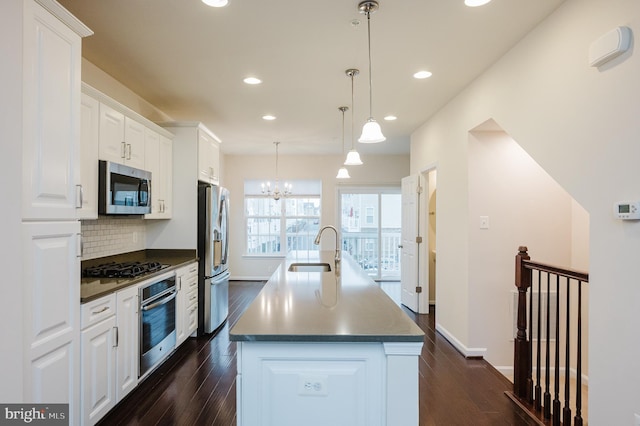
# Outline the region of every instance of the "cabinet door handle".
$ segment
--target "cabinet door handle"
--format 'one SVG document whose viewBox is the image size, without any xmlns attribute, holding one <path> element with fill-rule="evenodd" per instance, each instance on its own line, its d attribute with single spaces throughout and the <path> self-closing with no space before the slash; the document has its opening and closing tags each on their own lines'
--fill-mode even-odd
<svg viewBox="0 0 640 426">
<path fill-rule="evenodd" d="M 79 234 L 76 234 L 76 252 L 77 250 L 76 256 L 79 258 L 81 258 L 83 254 L 83 244 L 82 237 L 81 233 L 77 233 Z"/>
<path fill-rule="evenodd" d="M 127 146 L 128 154 L 126 159 L 129 160 L 131 160 L 132 149 L 131 144 L 127 144 Z"/>
<path fill-rule="evenodd" d="M 115 327 L 113 327 L 114 335 L 115 336 L 113 348 L 114 346 L 114 348 L 118 347 L 119 343 L 119 331 L 117 326 Z"/>
<path fill-rule="evenodd" d="M 178 277 L 178 291 L 180 291 L 182 286 L 182 277 Z"/>
<path fill-rule="evenodd" d="M 213 167 L 209 167 L 210 171 L 210 175 L 213 179 L 214 175 L 214 169 Z"/>
<path fill-rule="evenodd" d="M 121 158 L 126 158 L 126 142 L 122 141 L 124 142 L 121 142 Z"/>
<path fill-rule="evenodd" d="M 109 306 L 104 306 L 103 308 L 97 311 L 92 311 L 92 315 L 96 315 L 106 311 L 109 310 Z"/>
<path fill-rule="evenodd" d="M 76 209 L 84 207 L 83 206 L 83 187 L 81 184 L 77 184 L 79 185 L 76 185 Z"/>
</svg>

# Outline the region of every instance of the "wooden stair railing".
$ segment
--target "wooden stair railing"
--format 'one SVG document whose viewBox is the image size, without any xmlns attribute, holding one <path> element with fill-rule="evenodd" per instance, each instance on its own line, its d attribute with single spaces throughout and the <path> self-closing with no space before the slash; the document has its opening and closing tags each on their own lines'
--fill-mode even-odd
<svg viewBox="0 0 640 426">
<path fill-rule="evenodd" d="M 583 422 L 582 413 L 582 287 L 589 282 L 588 273 L 558 267 L 531 261 L 527 247 L 521 246 L 515 260 L 515 285 L 518 291 L 517 306 L 517 331 L 514 344 L 514 391 L 510 397 L 526 410 L 530 410 L 533 418 L 543 419 L 542 424 L 571 425 L 581 426 Z M 571 317 L 572 288 L 577 288 L 575 320 Z M 572 366 L 574 366 L 576 381 L 574 393 L 575 400 L 571 401 L 571 386 L 570 379 Z M 561 370 L 564 370 L 564 402 L 560 398 Z M 573 349 L 577 354 L 573 365 L 571 338 L 574 330 L 576 335 Z M 575 402 L 575 414 L 572 420 L 571 402 Z M 564 316 L 564 336 L 561 332 L 561 322 Z M 553 401 L 550 387 L 553 382 Z M 564 352 L 564 363 L 560 362 Z M 535 360 L 535 377 L 533 377 L 534 365 Z M 561 316 L 561 304 L 564 308 Z"/>
</svg>

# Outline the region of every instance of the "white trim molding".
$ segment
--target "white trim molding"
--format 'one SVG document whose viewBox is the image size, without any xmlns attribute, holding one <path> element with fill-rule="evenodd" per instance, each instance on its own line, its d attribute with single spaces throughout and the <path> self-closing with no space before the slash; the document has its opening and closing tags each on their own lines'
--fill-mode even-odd
<svg viewBox="0 0 640 426">
<path fill-rule="evenodd" d="M 436 323 L 436 331 L 438 332 L 458 350 L 461 354 L 467 358 L 483 358 L 488 350 L 485 348 L 468 348 L 463 344 L 452 334 L 441 325 L 442 324 Z"/>
</svg>

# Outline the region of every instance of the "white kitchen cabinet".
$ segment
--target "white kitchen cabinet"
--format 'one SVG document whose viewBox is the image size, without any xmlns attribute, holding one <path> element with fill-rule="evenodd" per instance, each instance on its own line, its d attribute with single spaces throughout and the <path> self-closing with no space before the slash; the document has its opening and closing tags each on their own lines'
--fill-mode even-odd
<svg viewBox="0 0 640 426">
<path fill-rule="evenodd" d="M 199 174 L 198 179 L 204 182 L 215 184 L 219 184 L 220 176 L 220 167 L 219 140 L 212 134 L 208 133 L 202 129 L 198 133 L 198 166 Z"/>
<path fill-rule="evenodd" d="M 144 219 L 170 219 L 172 210 L 172 193 L 173 189 L 172 184 L 172 140 L 153 131 L 147 128 L 145 134 L 145 170 L 152 172 L 152 179 L 151 194 L 152 198 L 151 213 L 146 215 Z"/>
<path fill-rule="evenodd" d="M 166 129 L 168 133 L 173 134 L 173 184 L 171 221 L 149 221 L 146 225 L 146 240 L 147 248 L 195 249 L 197 244 L 197 220 L 196 216 L 198 199 L 198 181 L 220 184 L 220 168 L 219 139 L 205 126 L 199 122 L 163 122 L 158 124 Z M 213 162 L 214 155 L 217 160 L 217 166 L 204 165 Z M 201 145 L 209 154 L 200 153 Z M 214 176 L 217 172 L 216 179 L 211 178 L 211 168 Z"/>
<path fill-rule="evenodd" d="M 83 323 L 81 337 L 81 352 L 82 356 L 81 369 L 82 374 L 81 411 L 82 424 L 86 426 L 95 424 L 110 410 L 116 405 L 116 358 L 118 331 L 116 325 L 116 316 L 115 295 L 113 294 L 81 306 Z"/>
<path fill-rule="evenodd" d="M 125 289 L 121 290 L 116 293 L 117 303 L 117 327 L 118 331 L 117 368 L 116 393 L 116 402 L 118 402 L 137 386 L 138 382 L 139 362 L 139 313 L 138 286 L 133 286 Z"/>
<path fill-rule="evenodd" d="M 100 107 L 99 158 L 102 160 L 125 164 L 135 168 L 144 169 L 145 161 L 145 126 L 139 122 L 132 119 L 121 112 L 101 102 Z"/>
<path fill-rule="evenodd" d="M 195 262 L 176 270 L 176 284 L 178 288 L 178 292 L 176 300 L 176 348 L 180 345 L 191 335 L 197 330 L 198 288 L 198 264 Z"/>
<path fill-rule="evenodd" d="M 80 408 L 75 402 L 79 400 L 80 376 L 80 249 L 80 223 L 76 221 L 59 222 L 22 222 L 23 246 L 23 295 L 24 351 L 25 365 L 23 382 L 24 386 L 24 401 L 35 403 L 70 403 L 70 424 L 75 424 Z"/>
<path fill-rule="evenodd" d="M 138 385 L 139 326 L 138 319 L 138 286 L 134 285 L 96 300 L 83 304 L 81 308 L 82 328 L 82 367 L 82 390 L 81 394 L 82 420 L 84 425 L 92 425 L 96 423 L 132 390 Z"/>
<path fill-rule="evenodd" d="M 24 105 L 22 185 L 23 189 L 23 219 L 30 220 L 50 219 L 61 220 L 76 218 L 79 195 L 79 147 L 81 36 L 35 1 L 26 1 L 24 20 L 23 67 L 24 84 L 23 89 Z"/>
<path fill-rule="evenodd" d="M 81 207 L 78 211 L 78 219 L 98 219 L 98 170 L 99 124 L 100 120 L 99 109 L 100 104 L 99 101 L 85 93 L 81 94 L 81 118 L 80 125 L 81 129 L 80 146 Z"/>
</svg>

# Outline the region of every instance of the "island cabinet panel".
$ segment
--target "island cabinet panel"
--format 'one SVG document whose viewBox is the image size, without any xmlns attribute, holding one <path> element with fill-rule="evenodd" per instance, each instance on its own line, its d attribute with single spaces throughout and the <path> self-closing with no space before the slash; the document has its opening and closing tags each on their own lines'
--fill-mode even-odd
<svg viewBox="0 0 640 426">
<path fill-rule="evenodd" d="M 385 424 L 385 352 L 381 343 L 360 343 L 346 344 L 324 343 L 295 343 L 239 342 L 241 360 L 238 369 L 238 425 L 284 426 L 302 425 L 311 426 L 318 425 L 381 426 Z"/>
</svg>

